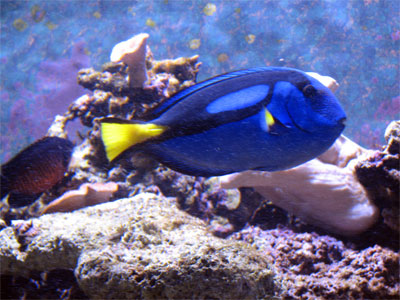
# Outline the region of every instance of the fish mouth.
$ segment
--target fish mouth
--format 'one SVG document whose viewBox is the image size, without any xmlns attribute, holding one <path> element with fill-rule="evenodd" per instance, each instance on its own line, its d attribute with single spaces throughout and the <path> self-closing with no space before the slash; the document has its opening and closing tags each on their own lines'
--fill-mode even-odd
<svg viewBox="0 0 400 300">
<path fill-rule="evenodd" d="M 341 117 L 337 119 L 336 123 L 335 121 L 336 120 L 332 118 L 330 122 L 331 122 L 331 126 L 333 126 L 341 129 L 341 131 L 343 131 L 345 127 L 347 118 L 344 114 L 341 114 Z M 304 128 L 299 124 L 295 121 L 295 119 L 292 115 L 290 111 L 287 106 L 288 105 L 286 102 L 285 106 L 287 113 L 294 126 L 295 127 L 299 130 L 309 134 L 313 133 L 309 130 Z"/>
<path fill-rule="evenodd" d="M 347 125 L 345 124 L 347 119 L 346 117 L 342 117 L 342 118 L 338 120 L 338 123 L 344 127 Z"/>
<path fill-rule="evenodd" d="M 346 117 L 342 117 L 338 119 L 336 123 L 337 124 L 336 127 L 341 133 L 345 128 L 346 126 L 346 122 L 347 118 Z"/>
<path fill-rule="evenodd" d="M 337 122 L 338 126 L 342 132 L 344 130 L 346 123 L 345 125 L 347 118 L 345 117 L 341 117 Z M 294 126 L 298 129 L 302 131 L 307 133 L 311 133 L 312 132 L 308 130 L 304 128 L 303 128 L 293 120 L 295 119 L 290 115 L 289 111 L 288 114 L 293 123 Z"/>
</svg>

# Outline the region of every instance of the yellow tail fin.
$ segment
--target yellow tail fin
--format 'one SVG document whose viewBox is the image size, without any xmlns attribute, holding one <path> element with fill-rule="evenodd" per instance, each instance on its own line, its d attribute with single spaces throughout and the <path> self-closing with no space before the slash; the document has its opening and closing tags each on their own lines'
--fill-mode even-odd
<svg viewBox="0 0 400 300">
<path fill-rule="evenodd" d="M 107 158 L 111 161 L 121 154 L 123 152 L 133 146 L 137 144 L 145 141 L 152 137 L 158 136 L 163 133 L 167 128 L 164 126 L 149 123 L 143 124 L 138 124 L 114 123 L 105 121 L 101 123 L 101 136 L 105 147 Z"/>
</svg>

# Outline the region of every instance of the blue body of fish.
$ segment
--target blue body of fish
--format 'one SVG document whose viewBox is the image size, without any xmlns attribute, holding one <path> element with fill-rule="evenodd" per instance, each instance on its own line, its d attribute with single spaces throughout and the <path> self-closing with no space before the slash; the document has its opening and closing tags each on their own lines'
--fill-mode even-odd
<svg viewBox="0 0 400 300">
<path fill-rule="evenodd" d="M 233 72 L 204 81 L 178 93 L 169 99 L 156 111 L 157 117 L 147 123 L 164 129 L 162 133 L 137 144 L 132 145 L 131 150 L 143 151 L 152 155 L 162 163 L 182 173 L 199 176 L 213 176 L 248 170 L 274 171 L 287 169 L 301 164 L 316 157 L 329 148 L 344 129 L 345 114 L 338 101 L 331 91 L 317 80 L 298 70 L 286 68 L 266 67 Z M 105 119 L 103 123 L 112 123 L 113 119 Z M 108 146 L 105 141 L 106 151 Z"/>
</svg>

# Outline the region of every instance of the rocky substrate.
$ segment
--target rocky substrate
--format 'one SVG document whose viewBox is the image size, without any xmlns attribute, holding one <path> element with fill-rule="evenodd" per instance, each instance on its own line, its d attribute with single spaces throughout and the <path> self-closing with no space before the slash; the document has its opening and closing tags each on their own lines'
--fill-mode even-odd
<svg viewBox="0 0 400 300">
<path fill-rule="evenodd" d="M 308 299 L 318 297 L 322 299 L 356 299 L 363 298 L 386 299 L 397 299 L 400 290 L 399 279 L 399 253 L 377 245 L 358 250 L 332 237 L 315 233 L 296 233 L 288 229 L 277 229 L 263 230 L 256 226 L 246 227 L 225 240 L 211 234 L 205 222 L 178 209 L 174 198 L 168 198 L 150 193 L 144 193 L 137 196 L 86 208 L 70 213 L 57 213 L 26 221 L 13 221 L 12 226 L 4 228 L 0 233 L 0 255 L 2 271 L 2 283 L 8 283 L 7 295 L 39 295 L 57 299 L 62 294 L 65 299 L 89 298 L 148 299 L 181 299 L 185 298 L 208 299 L 269 299 L 273 296 L 289 299 Z M 61 285 L 59 281 L 60 273 L 68 279 Z"/>
<path fill-rule="evenodd" d="M 14 222 L 12 227 L 7 227 L 0 232 L 0 256 L 2 264 L 2 274 L 28 278 L 33 272 L 48 272 L 52 270 L 66 270 L 73 269 L 78 286 L 87 297 L 94 299 L 181 299 L 185 298 L 208 299 L 268 298 L 275 293 L 276 286 L 273 281 L 273 273 L 265 257 L 247 244 L 239 241 L 219 239 L 208 232 L 204 222 L 179 210 L 171 198 L 159 197 L 149 193 L 84 209 L 71 213 L 59 213 L 40 217 L 31 221 Z"/>
<path fill-rule="evenodd" d="M 399 253 L 377 245 L 360 250 L 352 249 L 350 243 L 344 243 L 332 237 L 315 233 L 296 233 L 287 229 L 262 230 L 257 227 L 252 226 L 232 235 L 232 239 L 246 241 L 257 248 L 273 264 L 275 272 L 275 281 L 281 282 L 281 290 L 277 296 L 286 299 L 397 299 L 400 291 L 399 276 Z"/>
</svg>

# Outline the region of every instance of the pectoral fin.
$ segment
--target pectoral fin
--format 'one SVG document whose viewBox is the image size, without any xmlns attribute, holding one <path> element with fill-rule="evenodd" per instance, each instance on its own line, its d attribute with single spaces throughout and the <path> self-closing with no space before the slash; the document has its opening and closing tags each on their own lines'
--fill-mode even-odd
<svg viewBox="0 0 400 300">
<path fill-rule="evenodd" d="M 268 110 L 267 108 L 264 108 L 265 116 L 265 121 L 267 125 L 268 129 L 269 131 L 271 127 L 275 124 L 275 120 L 273 116 Z"/>
<path fill-rule="evenodd" d="M 275 119 L 269 110 L 268 110 L 265 106 L 261 112 L 260 119 L 261 127 L 264 131 L 269 133 L 273 133 L 273 130 L 272 130 L 276 123 Z"/>
<path fill-rule="evenodd" d="M 265 106 L 262 112 L 261 125 L 264 131 L 265 131 L 271 134 L 277 135 L 282 129 L 287 128 L 292 128 L 288 125 L 283 124 L 279 119 L 277 119 Z"/>
</svg>

